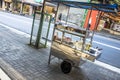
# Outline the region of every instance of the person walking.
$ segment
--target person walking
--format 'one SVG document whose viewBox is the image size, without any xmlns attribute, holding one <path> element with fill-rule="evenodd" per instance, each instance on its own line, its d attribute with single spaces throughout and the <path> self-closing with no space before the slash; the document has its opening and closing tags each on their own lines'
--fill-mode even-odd
<svg viewBox="0 0 120 80">
<path fill-rule="evenodd" d="M 62 13 L 60 13 L 58 17 L 58 20 L 61 21 L 62 17 Z"/>
</svg>

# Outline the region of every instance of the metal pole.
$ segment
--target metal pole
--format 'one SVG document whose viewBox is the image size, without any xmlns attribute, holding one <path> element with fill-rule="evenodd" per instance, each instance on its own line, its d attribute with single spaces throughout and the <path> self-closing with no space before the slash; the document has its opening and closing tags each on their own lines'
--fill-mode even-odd
<svg viewBox="0 0 120 80">
<path fill-rule="evenodd" d="M 59 5 L 59 4 L 58 2 L 57 9 L 55 15 L 55 19 L 54 24 L 56 21 L 57 16 Z M 54 35 L 55 31 L 55 27 L 54 26 L 52 37 L 52 45 L 53 43 Z M 50 53 L 48 62 L 48 66 L 50 64 L 52 53 L 51 55 L 51 51 Z"/>
<path fill-rule="evenodd" d="M 81 27 L 83 28 L 83 26 L 85 22 L 86 21 L 84 21 L 88 12 L 87 8 L 84 13 L 83 19 L 80 26 Z M 92 2 L 89 0 L 88 0 L 88 2 Z"/>
<path fill-rule="evenodd" d="M 34 26 L 35 19 L 36 13 L 36 7 L 34 7 L 34 13 L 32 26 L 31 34 L 30 41 L 30 46 L 32 43 L 32 39 Z"/>
<path fill-rule="evenodd" d="M 95 32 L 96 27 L 97 29 L 97 25 L 99 21 L 100 14 L 101 14 L 99 10 L 98 13 L 95 25 L 92 35 L 90 44 L 91 43 L 92 45 L 93 37 L 93 36 Z"/>
<path fill-rule="evenodd" d="M 47 32 L 45 44 L 45 46 L 46 48 L 48 37 L 50 29 L 51 20 L 52 16 L 50 14 L 50 19 Z"/>
<path fill-rule="evenodd" d="M 46 0 L 43 1 L 43 2 L 41 14 L 40 22 L 38 31 L 37 36 L 36 42 L 35 45 L 36 48 L 39 48 L 39 44 L 41 36 L 42 29 L 44 16 L 44 12 L 45 4 Z"/>
<path fill-rule="evenodd" d="M 21 5 L 20 14 L 24 14 L 23 13 L 24 4 L 22 0 Z"/>
<path fill-rule="evenodd" d="M 69 7 L 66 20 L 66 24 L 67 24 L 70 11 L 70 7 Z"/>
<path fill-rule="evenodd" d="M 81 27 L 83 28 L 83 26 L 85 22 L 85 20 L 88 10 L 86 9 L 84 13 L 84 16 L 80 26 Z"/>
<path fill-rule="evenodd" d="M 55 19 L 54 24 L 56 22 L 57 18 L 58 10 L 59 6 L 59 2 L 57 5 L 57 9 L 55 15 Z"/>
<path fill-rule="evenodd" d="M 88 18 L 88 22 L 87 26 L 86 31 L 89 30 L 90 27 L 88 26 L 90 26 L 89 23 L 92 12 L 92 8 L 91 10 Z"/>
<path fill-rule="evenodd" d="M 89 26 L 89 22 L 92 12 L 92 6 L 91 9 L 88 19 L 88 24 L 86 30 L 85 37 L 83 38 L 83 42 L 81 51 L 83 51 L 85 47 L 86 38 L 88 33 L 87 34 Z"/>
</svg>

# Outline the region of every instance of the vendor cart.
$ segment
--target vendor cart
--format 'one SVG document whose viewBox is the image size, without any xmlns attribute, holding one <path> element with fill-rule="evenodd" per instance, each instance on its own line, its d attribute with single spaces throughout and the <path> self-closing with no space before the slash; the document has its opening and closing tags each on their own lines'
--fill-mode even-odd
<svg viewBox="0 0 120 80">
<path fill-rule="evenodd" d="M 61 68 L 62 72 L 66 74 L 70 72 L 73 66 L 74 67 L 79 67 L 81 60 L 88 60 L 94 62 L 97 57 L 101 55 L 101 49 L 97 48 L 93 48 L 92 45 L 92 39 L 94 34 L 94 30 L 91 31 L 89 28 L 89 22 L 87 28 L 80 28 L 80 27 L 76 25 L 72 25 L 68 23 L 64 22 L 63 22 L 60 20 L 56 20 L 53 32 L 53 36 L 51 48 L 49 58 L 48 64 L 55 58 L 57 58 L 63 60 L 61 64 Z M 116 9 L 118 8 L 114 5 L 104 4 L 98 4 L 85 2 L 81 2 L 64 0 L 47 0 L 50 2 L 56 2 L 60 5 L 61 4 L 71 7 L 80 8 L 88 9 L 93 10 L 97 10 L 107 12 L 114 12 L 115 8 Z M 57 9 L 59 9 L 59 5 L 58 7 Z"/>
</svg>

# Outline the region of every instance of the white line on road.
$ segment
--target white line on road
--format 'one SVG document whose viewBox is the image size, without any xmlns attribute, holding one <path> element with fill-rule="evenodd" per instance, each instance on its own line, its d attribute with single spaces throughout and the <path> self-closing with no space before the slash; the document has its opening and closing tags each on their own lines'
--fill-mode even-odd
<svg viewBox="0 0 120 80">
<path fill-rule="evenodd" d="M 120 50 L 120 48 L 113 46 L 106 44 L 95 41 L 92 41 L 95 43 L 108 47 L 118 50 Z"/>
<path fill-rule="evenodd" d="M 119 40 L 113 39 L 111 38 L 98 35 L 94 35 L 95 37 L 102 38 L 103 40 L 103 38 L 110 41 L 120 42 Z"/>
</svg>

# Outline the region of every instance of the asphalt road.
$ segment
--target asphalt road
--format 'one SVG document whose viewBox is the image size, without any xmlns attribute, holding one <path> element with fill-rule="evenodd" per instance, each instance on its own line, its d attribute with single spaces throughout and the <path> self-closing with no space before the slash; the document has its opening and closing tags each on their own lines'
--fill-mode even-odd
<svg viewBox="0 0 120 80">
<path fill-rule="evenodd" d="M 107 64 L 109 64 L 116 67 L 120 68 L 120 57 L 119 59 L 120 55 L 120 41 L 113 39 L 108 38 L 98 35 L 94 35 L 93 46 L 93 47 L 97 47 L 97 46 L 103 49 L 102 51 L 102 55 L 98 58 L 98 60 Z M 31 33 L 32 21 L 33 21 L 32 18 L 28 18 L 23 16 L 15 15 L 3 12 L 0 12 L 0 23 L 3 24 L 4 24 L 8 26 L 24 32 L 29 34 Z M 35 23 L 35 28 L 33 32 L 35 36 L 37 33 L 37 32 L 39 20 L 36 20 Z M 47 30 L 48 29 L 44 28 L 42 34 L 44 37 L 45 35 Z M 52 32 L 53 28 L 53 24 L 51 24 L 50 31 L 51 32 Z M 51 38 L 52 34 L 52 33 L 49 33 L 49 39 Z M 45 22 L 44 25 L 45 26 L 49 24 Z"/>
<path fill-rule="evenodd" d="M 119 56 L 120 58 L 120 41 L 108 38 L 97 35 L 94 36 L 93 46 L 98 46 L 103 49 L 102 51 L 102 55 L 101 55 L 99 59 L 98 57 L 98 60 L 111 65 L 116 67 L 120 68 L 120 62 L 119 62 L 120 60 Z"/>
</svg>

